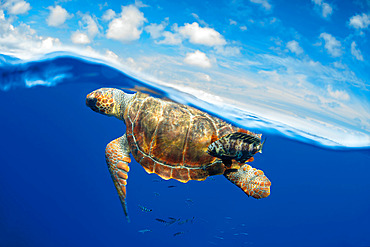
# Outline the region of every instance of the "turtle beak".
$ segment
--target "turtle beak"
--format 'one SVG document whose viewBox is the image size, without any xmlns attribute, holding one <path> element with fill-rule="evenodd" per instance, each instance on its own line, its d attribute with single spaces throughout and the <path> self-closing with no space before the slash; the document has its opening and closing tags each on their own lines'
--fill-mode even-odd
<svg viewBox="0 0 370 247">
<path fill-rule="evenodd" d="M 98 112 L 99 112 L 99 108 L 96 105 L 97 101 L 96 96 L 95 98 L 92 94 L 88 94 L 90 95 L 87 95 L 86 100 L 86 105 L 92 109 L 93 111 Z"/>
</svg>

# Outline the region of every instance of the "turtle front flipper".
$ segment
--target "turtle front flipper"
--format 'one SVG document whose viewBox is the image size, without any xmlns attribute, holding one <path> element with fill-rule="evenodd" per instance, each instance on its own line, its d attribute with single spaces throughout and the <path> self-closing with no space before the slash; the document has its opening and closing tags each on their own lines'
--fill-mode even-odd
<svg viewBox="0 0 370 247">
<path fill-rule="evenodd" d="M 231 169 L 225 171 L 224 176 L 233 183 L 239 187 L 249 196 L 259 199 L 264 198 L 270 195 L 270 188 L 271 184 L 270 180 L 266 177 L 262 171 L 251 167 L 250 165 L 244 164 L 238 169 Z"/>
<path fill-rule="evenodd" d="M 209 145 L 207 150 L 208 154 L 223 160 L 229 161 L 228 164 L 233 159 L 241 163 L 249 162 L 253 161 L 252 157 L 258 152 L 261 152 L 262 147 L 263 143 L 261 145 L 261 139 L 259 135 L 243 133 L 244 132 L 237 132 L 230 134 L 226 135 L 217 140 L 213 142 Z"/>
<path fill-rule="evenodd" d="M 129 223 L 129 218 L 127 209 L 126 196 L 126 187 L 129 169 L 128 165 L 131 161 L 130 156 L 129 158 L 130 151 L 127 140 L 126 133 L 122 136 L 110 142 L 107 146 L 105 152 L 106 161 L 112 178 L 115 186 L 119 195 L 120 200 L 125 214 Z"/>
</svg>

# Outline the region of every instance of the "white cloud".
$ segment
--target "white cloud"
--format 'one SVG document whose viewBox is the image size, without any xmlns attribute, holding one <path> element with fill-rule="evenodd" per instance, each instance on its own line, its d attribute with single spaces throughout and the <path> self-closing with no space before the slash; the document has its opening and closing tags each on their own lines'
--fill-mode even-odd
<svg viewBox="0 0 370 247">
<path fill-rule="evenodd" d="M 90 38 L 94 38 L 99 32 L 99 28 L 96 22 L 90 15 L 86 14 L 84 15 L 83 15 L 82 19 L 79 23 L 82 27 L 85 31 L 86 29 L 87 34 Z"/>
<path fill-rule="evenodd" d="M 3 10 L 1 8 L 0 10 L 0 21 L 5 21 L 5 15 Z"/>
<path fill-rule="evenodd" d="M 323 3 L 321 7 L 322 7 L 322 15 L 325 19 L 326 18 L 332 14 L 333 10 L 331 6 L 327 3 Z"/>
<path fill-rule="evenodd" d="M 203 81 L 207 81 L 208 82 L 212 81 L 211 77 L 207 74 L 203 73 L 199 73 L 201 72 L 195 74 L 195 76 L 199 79 Z"/>
<path fill-rule="evenodd" d="M 151 38 L 156 39 L 162 36 L 164 30 L 167 25 L 167 22 L 162 22 L 161 24 L 157 24 L 153 23 L 145 27 L 145 31 L 149 33 Z"/>
<path fill-rule="evenodd" d="M 358 60 L 363 61 L 363 59 L 364 61 L 363 56 L 360 50 L 355 47 L 357 46 L 354 40 L 351 44 L 351 54 Z"/>
<path fill-rule="evenodd" d="M 200 44 L 208 46 L 226 45 L 226 42 L 222 35 L 218 32 L 211 28 L 205 27 L 204 28 L 200 27 L 198 23 L 195 22 L 191 24 L 187 23 L 183 26 L 179 28 L 179 33 L 185 37 L 188 38 L 191 43 L 196 44 Z"/>
<path fill-rule="evenodd" d="M 109 9 L 105 11 L 102 17 L 102 20 L 105 21 L 109 21 L 113 19 L 116 15 L 116 13 L 111 9 Z"/>
<path fill-rule="evenodd" d="M 164 30 L 168 24 L 169 18 L 164 18 L 166 19 L 160 23 L 162 24 L 157 24 L 153 23 L 145 27 L 145 31 L 149 33 L 151 38 L 153 39 L 157 39 L 163 37 L 163 39 L 155 42 L 157 44 L 173 45 L 177 45 L 182 43 L 182 36 L 178 33 L 178 29 L 177 25 L 173 25 L 172 29 L 176 32 L 174 32 L 164 31 Z"/>
<path fill-rule="evenodd" d="M 242 26 L 239 28 L 243 31 L 246 31 L 247 30 L 247 26 Z"/>
<path fill-rule="evenodd" d="M 132 5 L 122 7 L 122 11 L 119 17 L 113 20 L 109 23 L 109 27 L 106 34 L 107 38 L 118 40 L 122 42 L 126 42 L 135 40 L 139 39 L 142 32 L 143 25 L 146 20 L 143 13 L 139 11 L 138 7 Z"/>
<path fill-rule="evenodd" d="M 241 55 L 241 49 L 240 47 L 232 46 L 216 46 L 215 49 L 218 54 L 221 54 L 225 56 L 236 56 Z"/>
<path fill-rule="evenodd" d="M 363 29 L 367 28 L 370 24 L 370 16 L 364 13 L 361 15 L 356 15 L 350 18 L 349 25 L 352 27 L 356 29 Z"/>
<path fill-rule="evenodd" d="M 71 38 L 72 42 L 76 44 L 87 44 L 91 42 L 87 34 L 83 33 L 79 32 L 81 31 L 77 31 L 72 33 Z"/>
<path fill-rule="evenodd" d="M 27 55 L 31 53 L 46 52 L 50 51 L 61 44 L 58 39 L 50 37 L 42 37 L 36 35 L 36 31 L 32 29 L 29 25 L 22 23 L 15 27 L 12 23 L 12 18 L 6 19 L 0 18 L 0 53 L 7 54 L 16 54 L 21 57 L 27 57 Z"/>
<path fill-rule="evenodd" d="M 335 68 L 342 69 L 342 70 L 347 68 L 348 67 L 340 62 L 336 61 L 333 63 L 333 65 Z"/>
<path fill-rule="evenodd" d="M 316 10 L 318 10 L 323 18 L 326 18 L 333 14 L 333 9 L 331 5 L 327 3 L 322 1 L 323 0 L 313 0 L 311 1 L 315 4 Z"/>
<path fill-rule="evenodd" d="M 61 43 L 59 39 L 57 38 L 48 37 L 44 39 L 41 38 L 41 50 L 50 50 L 56 46 L 62 45 L 61 44 Z"/>
<path fill-rule="evenodd" d="M 100 12 L 103 8 L 108 6 L 108 3 L 106 2 L 103 4 L 98 4 L 98 5 Z"/>
<path fill-rule="evenodd" d="M 211 67 L 211 63 L 209 59 L 206 55 L 206 54 L 198 50 L 193 53 L 187 53 L 185 58 L 184 61 L 186 63 L 190 65 L 198 66 L 204 68 L 209 68 Z"/>
<path fill-rule="evenodd" d="M 78 22 L 81 29 L 71 33 L 71 41 L 75 44 L 87 44 L 91 43 L 94 38 L 98 33 L 99 35 L 99 27 L 95 20 L 88 14 L 83 14 L 79 13 L 82 17 L 82 19 Z"/>
<path fill-rule="evenodd" d="M 254 3 L 259 4 L 264 8 L 267 10 L 270 10 L 271 8 L 271 6 L 267 0 L 250 0 L 250 2 Z"/>
<path fill-rule="evenodd" d="M 106 54 L 105 52 L 106 58 L 107 56 L 110 60 L 119 61 L 119 56 L 112 51 L 110 50 L 106 50 Z"/>
<path fill-rule="evenodd" d="M 327 33 L 321 33 L 319 37 L 325 40 L 325 47 L 327 51 L 330 55 L 334 57 L 338 57 L 342 55 L 342 49 L 340 41 L 339 41 L 334 37 L 331 35 Z"/>
<path fill-rule="evenodd" d="M 129 67 L 135 71 L 140 72 L 143 70 L 143 66 L 142 68 L 132 57 L 129 57 L 123 61 L 124 64 Z"/>
<path fill-rule="evenodd" d="M 257 72 L 259 73 L 258 74 L 262 75 L 263 77 L 268 78 L 268 80 L 275 82 L 281 82 L 283 77 L 285 80 L 287 77 L 288 76 L 283 76 L 281 75 L 275 70 L 270 71 L 266 70 L 261 70 Z"/>
<path fill-rule="evenodd" d="M 30 10 L 31 8 L 29 3 L 23 0 L 7 0 L 9 1 L 5 1 L 5 3 L 1 6 L 6 9 L 9 14 L 17 15 L 20 14 L 24 14 Z"/>
<path fill-rule="evenodd" d="M 231 19 L 229 19 L 230 26 L 231 25 L 237 25 L 237 22 Z"/>
<path fill-rule="evenodd" d="M 82 14 L 82 20 L 78 22 L 82 30 L 78 30 L 72 33 L 71 38 L 72 42 L 76 44 L 86 44 L 91 43 L 91 42 L 98 33 L 99 35 L 99 27 L 95 20 L 88 14 Z"/>
<path fill-rule="evenodd" d="M 240 55 L 240 47 L 224 47 L 226 44 L 226 42 L 222 35 L 213 29 L 206 27 L 200 27 L 198 23 L 195 22 L 191 24 L 187 23 L 180 27 L 176 24 L 172 25 L 172 32 L 168 31 L 165 31 L 165 29 L 168 24 L 168 17 L 160 24 L 153 23 L 149 25 L 144 28 L 146 32 L 148 32 L 153 39 L 157 39 L 162 37 L 164 39 L 154 42 L 158 44 L 173 45 L 177 45 L 181 44 L 184 39 L 189 39 L 189 42 L 195 44 L 200 44 L 208 46 L 213 46 L 218 53 L 226 55 Z M 195 13 L 191 14 L 199 18 Z"/>
<path fill-rule="evenodd" d="M 343 90 L 333 90 L 332 86 L 330 84 L 327 89 L 330 96 L 336 99 L 344 101 L 348 101 L 350 98 L 349 94 Z"/>
<path fill-rule="evenodd" d="M 297 41 L 293 40 L 291 41 L 289 41 L 286 46 L 287 46 L 287 47 L 291 52 L 296 54 L 299 55 L 303 53 L 303 49 L 302 49 Z"/>
<path fill-rule="evenodd" d="M 200 18 L 197 14 L 193 13 L 191 15 L 195 18 L 197 22 L 204 26 L 208 26 L 208 25 L 204 20 L 200 19 Z"/>
<path fill-rule="evenodd" d="M 48 8 L 50 11 L 50 13 L 47 19 L 47 24 L 50 26 L 56 27 L 61 25 L 68 19 L 72 17 L 67 11 L 67 10 L 58 5 L 54 6 L 56 7 L 49 6 Z"/>
<path fill-rule="evenodd" d="M 165 38 L 155 43 L 159 44 L 176 45 L 181 44 L 182 42 L 182 37 L 177 33 L 172 33 L 168 31 L 164 31 L 162 34 L 162 36 Z"/>
<path fill-rule="evenodd" d="M 135 1 L 134 5 L 139 8 L 148 7 L 150 6 L 143 3 L 143 2 L 139 0 L 135 0 Z"/>
</svg>

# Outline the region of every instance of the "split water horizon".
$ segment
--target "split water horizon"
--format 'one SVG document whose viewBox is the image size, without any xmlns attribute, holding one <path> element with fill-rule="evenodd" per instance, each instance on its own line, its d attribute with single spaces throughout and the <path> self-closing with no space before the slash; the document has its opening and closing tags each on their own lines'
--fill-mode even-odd
<svg viewBox="0 0 370 247">
<path fill-rule="evenodd" d="M 203 97 L 133 75 L 101 60 L 72 53 L 61 52 L 49 54 L 35 60 L 25 60 L 3 55 L 1 62 L 1 88 L 2 122 L 1 162 L 3 169 L 1 176 L 1 245 L 6 246 L 122 246 L 167 246 L 171 245 L 220 246 L 238 245 L 245 246 L 366 246 L 370 243 L 368 223 L 370 219 L 370 182 L 368 178 L 369 170 L 370 150 L 367 145 L 351 147 L 323 138 L 315 133 L 292 128 L 287 124 L 259 117 L 231 105 L 224 106 L 211 96 Z M 149 175 L 133 158 L 127 189 L 127 200 L 131 223 L 126 222 L 118 197 L 104 160 L 104 150 L 107 143 L 125 133 L 125 125 L 119 120 L 93 113 L 85 104 L 85 95 L 102 86 L 144 91 L 158 97 L 167 98 L 202 109 L 231 123 L 262 134 L 262 138 L 267 140 L 262 154 L 256 154 L 252 166 L 262 170 L 272 183 L 270 197 L 259 200 L 249 197 L 222 176 L 212 176 L 201 182 L 191 181 L 185 184 L 172 180 L 165 181 L 154 174 Z"/>
</svg>

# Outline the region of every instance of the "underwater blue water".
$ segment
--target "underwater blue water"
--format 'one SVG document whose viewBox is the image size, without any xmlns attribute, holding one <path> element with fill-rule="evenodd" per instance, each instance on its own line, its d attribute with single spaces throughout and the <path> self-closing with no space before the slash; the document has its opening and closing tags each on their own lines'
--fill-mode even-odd
<svg viewBox="0 0 370 247">
<path fill-rule="evenodd" d="M 370 149 L 337 149 L 329 148 L 295 134 L 289 135 L 271 130 L 274 126 L 267 122 L 262 125 L 268 127 L 253 130 L 262 133 L 267 140 L 262 154 L 257 154 L 252 166 L 263 170 L 272 183 L 270 197 L 259 200 L 249 198 L 238 188 L 221 176 L 212 177 L 203 182 L 191 181 L 185 184 L 172 180 L 164 181 L 154 174 L 148 175 L 137 162 L 133 161 L 130 166 L 127 200 L 131 223 L 126 222 L 117 194 L 105 163 L 104 150 L 107 143 L 125 133 L 125 125 L 118 120 L 95 113 L 85 106 L 85 95 L 99 87 L 145 87 L 147 92 L 155 91 L 162 97 L 167 97 L 212 111 L 212 107 L 191 96 L 128 75 L 107 64 L 103 65 L 85 57 L 73 57 L 61 54 L 25 63 L 14 58 L 2 56 L 0 60 L 0 104 L 1 108 L 0 179 L 0 246 L 208 246 L 370 246 Z M 180 219 L 169 226 L 155 219 L 171 220 L 167 217 Z M 148 212 L 142 211 L 140 205 L 153 211 Z M 267 121 L 250 117 L 251 121 Z"/>
</svg>

